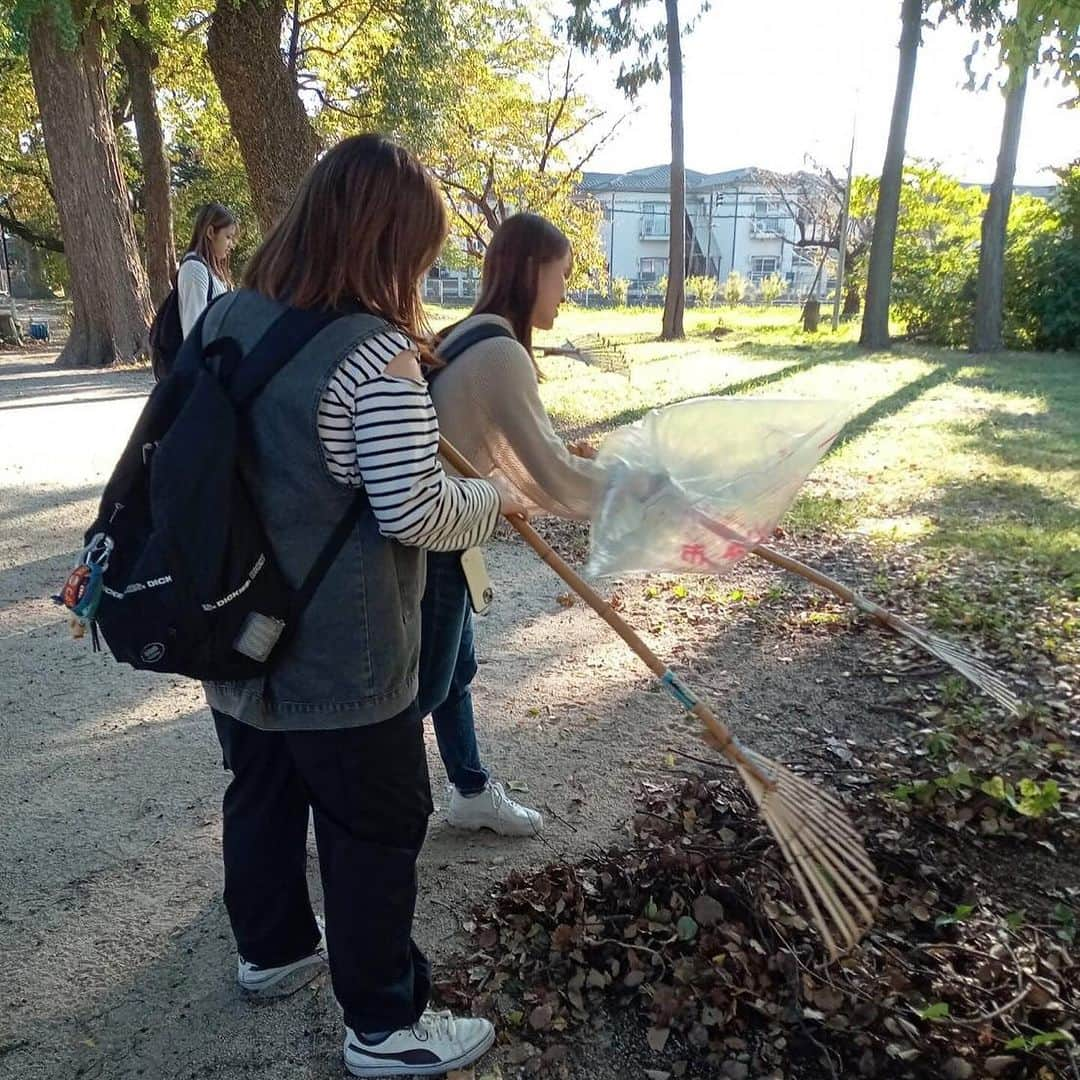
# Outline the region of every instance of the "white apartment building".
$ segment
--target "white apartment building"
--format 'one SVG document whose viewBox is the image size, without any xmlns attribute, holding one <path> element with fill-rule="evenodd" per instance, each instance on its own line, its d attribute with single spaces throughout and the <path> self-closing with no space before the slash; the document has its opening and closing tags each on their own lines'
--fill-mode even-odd
<svg viewBox="0 0 1080 1080">
<path fill-rule="evenodd" d="M 795 248 L 796 223 L 785 202 L 761 182 L 757 169 L 744 168 L 710 175 L 686 169 L 687 258 L 690 275 L 709 275 L 722 282 L 733 269 L 755 284 L 776 272 L 787 282 L 789 293 L 803 297 L 812 284 L 817 270 L 814 253 Z M 670 219 L 670 166 L 664 165 L 621 173 L 584 172 L 581 190 L 596 200 L 602 210 L 602 244 L 608 263 L 609 278 L 626 278 L 637 293 L 644 292 L 667 274 Z M 829 285 L 827 273 L 822 274 L 817 291 L 824 296 Z"/>
</svg>

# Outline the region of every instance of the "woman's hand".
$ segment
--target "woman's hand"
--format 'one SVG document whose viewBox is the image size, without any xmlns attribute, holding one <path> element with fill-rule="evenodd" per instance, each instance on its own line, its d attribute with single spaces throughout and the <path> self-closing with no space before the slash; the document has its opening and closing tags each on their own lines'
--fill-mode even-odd
<svg viewBox="0 0 1080 1080">
<path fill-rule="evenodd" d="M 498 491 L 500 499 L 500 512 L 506 516 L 516 516 L 524 520 L 528 520 L 528 512 L 522 500 L 521 496 L 509 481 L 499 473 L 494 473 L 488 480 Z"/>
<path fill-rule="evenodd" d="M 572 455 L 586 459 L 595 459 L 597 452 L 595 448 L 585 440 L 583 439 L 572 442 L 566 444 L 567 449 Z"/>
</svg>

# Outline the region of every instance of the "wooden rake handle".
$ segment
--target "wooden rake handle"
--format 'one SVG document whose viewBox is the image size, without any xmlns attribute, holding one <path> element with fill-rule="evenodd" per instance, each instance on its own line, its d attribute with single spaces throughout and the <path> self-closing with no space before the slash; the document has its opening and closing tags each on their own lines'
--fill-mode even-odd
<svg viewBox="0 0 1080 1080">
<path fill-rule="evenodd" d="M 717 535 L 741 545 L 748 551 L 770 563 L 797 575 L 830 592 L 890 628 L 917 640 L 926 640 L 926 632 L 899 616 L 868 599 L 841 582 L 828 576 L 811 566 L 784 554 L 764 544 L 755 544 L 731 529 L 697 511 L 694 516 L 707 529 Z"/>
<path fill-rule="evenodd" d="M 750 774 L 767 789 L 775 788 L 775 782 L 746 757 L 730 729 L 678 679 L 676 675 L 655 655 L 627 622 L 582 578 L 551 548 L 528 522 L 518 515 L 505 515 L 506 519 L 524 540 L 557 575 L 614 630 L 660 681 L 663 686 L 686 710 L 701 721 L 711 737 L 709 741 L 729 759 Z M 440 453 L 459 474 L 475 479 L 483 479 L 475 468 L 445 437 L 440 436 Z"/>
</svg>

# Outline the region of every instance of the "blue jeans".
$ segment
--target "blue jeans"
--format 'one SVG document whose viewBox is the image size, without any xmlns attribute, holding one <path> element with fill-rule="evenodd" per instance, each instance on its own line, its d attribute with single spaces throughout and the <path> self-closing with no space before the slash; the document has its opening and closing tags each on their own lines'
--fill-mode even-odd
<svg viewBox="0 0 1080 1080">
<path fill-rule="evenodd" d="M 470 602 L 459 553 L 427 552 L 427 579 L 421 607 L 421 647 L 420 651 L 418 704 L 421 715 L 431 714 L 440 754 L 451 783 L 464 795 L 478 794 L 486 786 L 490 773 L 481 763 L 476 737 L 470 685 L 477 671 Z"/>
</svg>

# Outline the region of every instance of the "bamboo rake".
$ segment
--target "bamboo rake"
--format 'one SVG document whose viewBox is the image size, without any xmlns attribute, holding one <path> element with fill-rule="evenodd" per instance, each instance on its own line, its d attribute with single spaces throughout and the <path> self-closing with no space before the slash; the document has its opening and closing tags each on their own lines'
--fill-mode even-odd
<svg viewBox="0 0 1080 1080">
<path fill-rule="evenodd" d="M 565 356 L 609 372 L 620 372 L 630 370 L 624 351 L 619 345 L 597 335 L 587 335 L 574 342 L 567 341 L 563 346 L 553 347 L 540 347 L 539 351 L 545 355 Z"/>
<path fill-rule="evenodd" d="M 754 544 L 727 527 L 699 512 L 694 515 L 699 522 L 715 534 L 738 543 L 760 558 L 797 575 L 830 592 L 874 618 L 890 630 L 919 646 L 923 650 L 951 667 L 983 692 L 1015 715 L 1020 711 L 1021 701 L 1003 679 L 987 664 L 950 640 L 928 632 L 866 598 L 849 587 L 814 568 L 762 544 Z"/>
<path fill-rule="evenodd" d="M 773 564 L 801 576 L 853 605 L 899 635 L 916 644 L 929 654 L 947 664 L 981 690 L 1015 715 L 1020 711 L 1020 699 L 995 671 L 968 651 L 947 639 L 926 631 L 871 601 L 842 583 L 799 561 L 760 544 L 750 548 L 753 553 Z"/>
<path fill-rule="evenodd" d="M 699 719 L 706 730 L 706 739 L 732 763 L 753 798 L 787 862 L 832 959 L 854 946 L 872 925 L 881 886 L 863 843 L 839 801 L 778 763 L 741 745 L 727 726 L 679 680 L 614 609 L 557 554 L 522 517 L 506 515 L 510 524 L 557 575 L 612 627 L 685 710 Z M 463 476 L 479 478 L 477 470 L 444 438 L 440 438 L 440 453 Z"/>
</svg>

